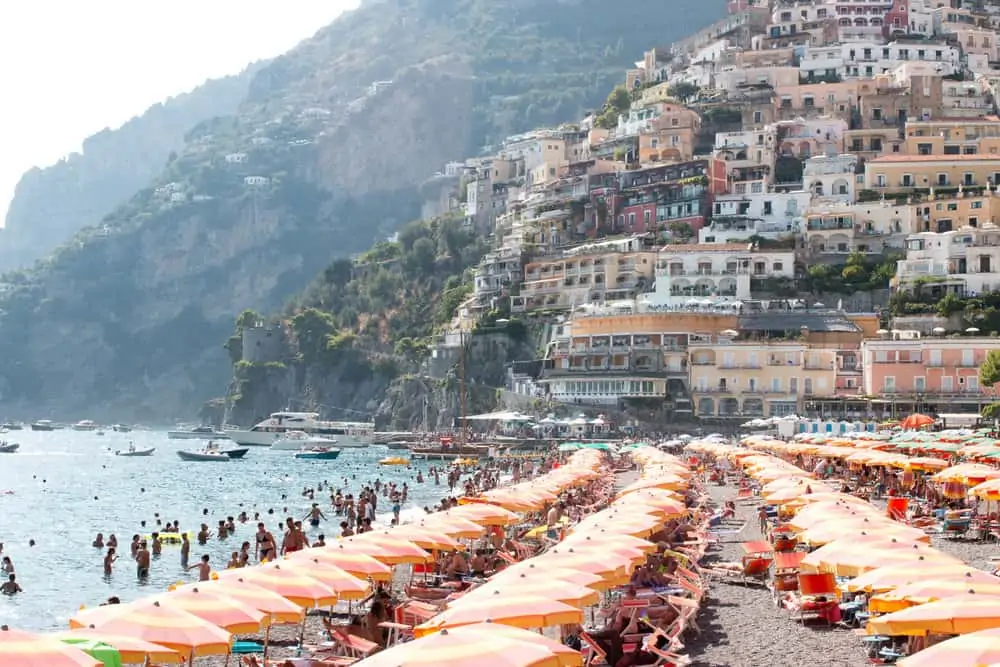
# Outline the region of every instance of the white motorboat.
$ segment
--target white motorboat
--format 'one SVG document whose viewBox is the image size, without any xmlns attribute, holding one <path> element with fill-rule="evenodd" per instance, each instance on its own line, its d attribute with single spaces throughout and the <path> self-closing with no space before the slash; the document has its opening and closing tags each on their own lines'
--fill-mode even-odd
<svg viewBox="0 0 1000 667">
<path fill-rule="evenodd" d="M 260 422 L 250 429 L 246 430 L 227 427 L 227 434 L 235 443 L 246 446 L 272 446 L 274 442 L 294 431 L 301 431 L 307 434 L 336 440 L 338 448 L 353 448 L 370 446 L 374 435 L 374 424 L 364 422 L 336 422 L 319 420 L 319 414 L 314 412 L 290 412 L 284 411 L 271 414 L 269 418 Z"/>
<path fill-rule="evenodd" d="M 178 456 L 183 460 L 190 461 L 217 461 L 230 460 L 236 458 L 240 458 L 242 455 L 234 457 L 232 456 L 213 442 L 209 442 L 203 449 L 196 451 L 191 451 L 181 450 L 177 451 Z"/>
<path fill-rule="evenodd" d="M 228 439 L 229 437 L 228 433 L 218 430 L 211 426 L 198 426 L 193 428 L 168 431 L 168 439 L 193 440 Z"/>
<path fill-rule="evenodd" d="M 90 420 L 82 420 L 72 425 L 72 429 L 76 431 L 95 431 L 99 428 L 97 424 Z"/>
<path fill-rule="evenodd" d="M 336 440 L 308 434 L 302 431 L 291 431 L 278 438 L 271 444 L 270 449 L 278 451 L 313 451 L 327 449 L 331 448 L 338 443 Z"/>
<path fill-rule="evenodd" d="M 117 456 L 130 457 L 147 457 L 152 455 L 155 450 L 155 447 L 153 447 L 138 449 L 133 446 L 126 450 L 116 450 L 115 453 Z"/>
</svg>

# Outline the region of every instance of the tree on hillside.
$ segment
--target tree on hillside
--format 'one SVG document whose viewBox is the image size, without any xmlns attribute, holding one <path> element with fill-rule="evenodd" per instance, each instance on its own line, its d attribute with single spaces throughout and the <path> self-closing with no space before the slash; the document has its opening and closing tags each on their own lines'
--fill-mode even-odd
<svg viewBox="0 0 1000 667">
<path fill-rule="evenodd" d="M 1000 382 L 1000 350 L 994 350 L 989 352 L 979 370 L 979 382 L 981 387 L 992 387 L 998 382 Z"/>
<path fill-rule="evenodd" d="M 668 94 L 679 101 L 685 103 L 690 99 L 698 94 L 700 89 L 697 85 L 690 82 L 682 81 L 672 85 L 668 89 Z"/>
</svg>

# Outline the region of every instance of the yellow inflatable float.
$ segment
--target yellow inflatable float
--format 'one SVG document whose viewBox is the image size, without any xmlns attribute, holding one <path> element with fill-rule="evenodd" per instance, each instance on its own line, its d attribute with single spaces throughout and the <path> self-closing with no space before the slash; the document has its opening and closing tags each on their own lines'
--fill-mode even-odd
<svg viewBox="0 0 1000 667">
<path fill-rule="evenodd" d="M 400 457 L 387 457 L 380 460 L 379 463 L 381 465 L 410 465 L 410 460 L 406 458 Z"/>
<path fill-rule="evenodd" d="M 170 532 L 162 533 L 158 533 L 161 544 L 180 544 L 182 541 L 182 535 L 186 535 L 189 541 L 194 541 L 194 534 L 191 530 L 185 533 L 176 533 Z M 148 542 L 152 540 L 152 535 L 144 535 L 142 539 Z"/>
</svg>

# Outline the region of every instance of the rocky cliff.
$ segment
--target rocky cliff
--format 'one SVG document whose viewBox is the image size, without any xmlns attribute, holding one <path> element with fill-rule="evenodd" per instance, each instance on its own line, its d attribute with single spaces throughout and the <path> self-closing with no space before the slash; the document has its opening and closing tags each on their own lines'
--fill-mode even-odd
<svg viewBox="0 0 1000 667">
<path fill-rule="evenodd" d="M 11 276 L 0 295 L 0 404 L 9 411 L 32 409 L 32 413 L 149 419 L 186 414 L 228 382 L 231 367 L 219 343 L 231 329 L 233 315 L 247 307 L 271 313 L 335 258 L 360 251 L 417 215 L 417 185 L 449 160 L 463 158 L 511 133 L 567 120 L 598 104 L 641 50 L 686 33 L 720 14 L 722 2 L 635 0 L 622 7 L 597 0 L 372 0 L 257 72 L 237 113 L 197 124 L 161 173 L 95 227 L 85 229 L 34 270 Z M 355 325 L 362 327 L 378 311 L 359 310 Z"/>
<path fill-rule="evenodd" d="M 22 176 L 9 207 L 0 244 L 0 272 L 29 267 L 85 227 L 96 225 L 119 204 L 150 183 L 161 171 L 172 153 L 183 149 L 187 132 L 196 124 L 213 117 L 234 114 L 246 96 L 249 84 L 261 64 L 254 64 L 238 75 L 208 81 L 190 92 L 173 97 L 155 105 L 115 130 L 105 129 L 84 140 L 81 151 L 73 153 L 52 166 L 32 169 Z"/>
</svg>

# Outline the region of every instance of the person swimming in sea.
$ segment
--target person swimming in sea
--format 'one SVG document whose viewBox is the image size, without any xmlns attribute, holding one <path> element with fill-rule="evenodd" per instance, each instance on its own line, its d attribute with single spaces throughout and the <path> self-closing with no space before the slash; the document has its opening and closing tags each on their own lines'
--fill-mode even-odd
<svg viewBox="0 0 1000 667">
<path fill-rule="evenodd" d="M 24 591 L 23 590 L 16 580 L 16 575 L 12 573 L 9 575 L 8 579 L 0 588 L 0 593 L 11 596 Z"/>
</svg>

